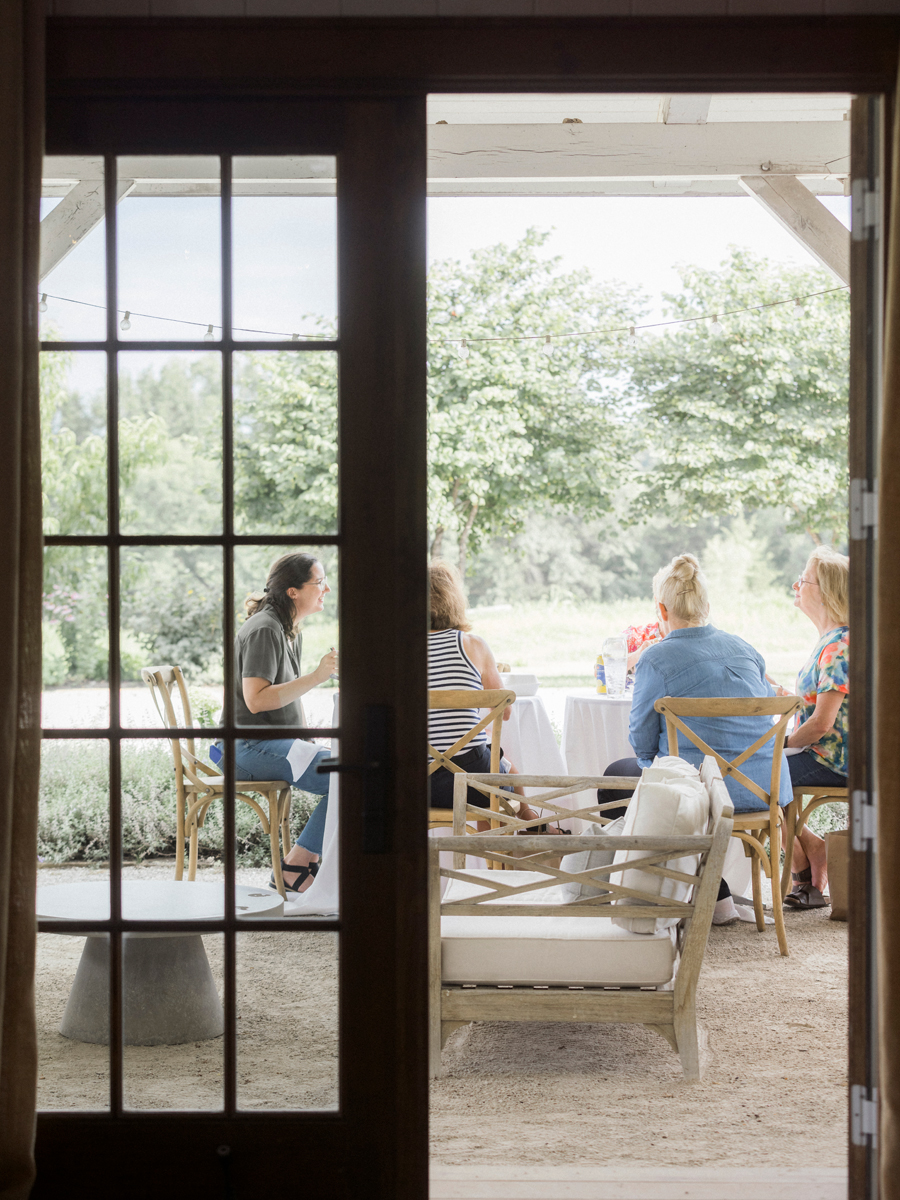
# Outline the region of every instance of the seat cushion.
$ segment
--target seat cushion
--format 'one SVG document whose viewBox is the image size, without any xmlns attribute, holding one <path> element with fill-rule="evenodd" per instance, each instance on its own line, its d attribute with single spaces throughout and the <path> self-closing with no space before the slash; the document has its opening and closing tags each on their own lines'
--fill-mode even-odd
<svg viewBox="0 0 900 1200">
<path fill-rule="evenodd" d="M 677 955 L 672 934 L 664 929 L 648 937 L 616 927 L 609 918 L 595 917 L 537 916 L 532 917 L 446 916 L 442 918 L 442 981 L 449 984 L 492 984 L 579 986 L 658 986 L 671 981 Z M 491 903 L 517 904 L 564 903 L 559 886 Z M 476 885 L 453 879 L 444 896 L 444 902 L 476 895 L 482 890 Z M 539 872 L 516 872 L 516 885 L 539 880 Z M 472 872 L 468 875 L 496 879 L 497 871 Z"/>
<path fill-rule="evenodd" d="M 665 837 L 698 836 L 707 832 L 709 817 L 709 798 L 706 788 L 698 778 L 673 776 L 667 783 L 641 781 L 627 810 L 623 835 Z M 623 886 L 640 890 L 650 895 L 685 901 L 690 899 L 692 885 L 668 879 L 637 869 L 622 872 L 621 877 L 613 876 L 613 882 L 621 880 Z M 648 934 L 677 924 L 678 918 L 615 918 L 615 924 L 636 934 Z M 696 871 L 699 861 L 697 855 L 670 860 L 669 865 L 675 870 L 690 874 Z M 615 863 L 626 863 L 646 856 L 646 851 L 624 850 L 616 852 Z M 618 903 L 625 904 L 641 903 L 624 896 Z"/>
</svg>

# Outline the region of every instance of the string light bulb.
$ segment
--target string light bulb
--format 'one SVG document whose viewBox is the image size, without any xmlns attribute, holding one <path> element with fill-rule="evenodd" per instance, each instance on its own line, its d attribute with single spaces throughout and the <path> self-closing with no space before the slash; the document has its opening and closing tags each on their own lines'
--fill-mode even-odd
<svg viewBox="0 0 900 1200">
<path fill-rule="evenodd" d="M 541 352 L 549 358 L 552 358 L 554 353 L 554 347 L 550 336 L 546 336 L 544 343 L 541 347 Z"/>
<path fill-rule="evenodd" d="M 721 336 L 724 332 L 724 328 L 719 319 L 719 315 L 717 314 L 713 314 L 710 328 L 711 333 L 715 336 Z"/>
<path fill-rule="evenodd" d="M 300 340 L 299 335 L 300 334 L 294 333 L 291 338 L 292 342 L 296 342 Z"/>
<path fill-rule="evenodd" d="M 131 327 L 130 315 L 132 314 L 127 309 L 119 327 L 122 332 L 127 332 Z"/>
<path fill-rule="evenodd" d="M 638 334 L 635 326 L 631 326 L 629 329 L 628 339 L 631 344 L 634 344 L 638 342 Z"/>
<path fill-rule="evenodd" d="M 792 315 L 795 320 L 801 320 L 805 315 L 805 307 L 802 299 L 796 298 L 793 305 Z"/>
<path fill-rule="evenodd" d="M 458 350 L 458 357 L 463 360 L 468 359 L 470 353 L 466 339 L 463 339 Z"/>
<path fill-rule="evenodd" d="M 206 332 L 203 337 L 204 342 L 209 342 L 214 340 L 213 325 L 209 324 Z"/>
<path fill-rule="evenodd" d="M 42 293 L 40 299 L 38 307 L 39 312 L 43 313 L 48 310 L 47 299 L 47 293 Z"/>
</svg>

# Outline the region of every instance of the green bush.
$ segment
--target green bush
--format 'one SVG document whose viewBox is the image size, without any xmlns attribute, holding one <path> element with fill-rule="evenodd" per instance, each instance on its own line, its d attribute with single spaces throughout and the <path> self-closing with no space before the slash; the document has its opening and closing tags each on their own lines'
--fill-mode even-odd
<svg viewBox="0 0 900 1200">
<path fill-rule="evenodd" d="M 43 745 L 38 842 L 38 856 L 48 862 L 87 861 L 99 862 L 109 860 L 109 760 L 106 742 L 49 740 Z M 139 860 L 175 854 L 175 781 L 169 745 L 122 743 L 122 857 Z M 236 845 L 238 866 L 265 866 L 270 860 L 269 840 L 252 809 L 239 801 L 236 813 Z M 199 835 L 200 858 L 222 859 L 224 844 L 223 804 L 213 804 Z M 316 798 L 295 792 L 290 826 L 296 838 L 316 804 Z M 198 754 L 205 755 L 209 743 L 198 743 Z"/>
</svg>

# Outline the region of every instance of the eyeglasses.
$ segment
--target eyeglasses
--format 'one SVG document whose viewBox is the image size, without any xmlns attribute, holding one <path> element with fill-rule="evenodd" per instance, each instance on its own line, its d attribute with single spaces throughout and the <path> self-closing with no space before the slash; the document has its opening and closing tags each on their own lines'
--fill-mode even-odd
<svg viewBox="0 0 900 1200">
<path fill-rule="evenodd" d="M 793 590 L 799 591 L 804 584 L 809 585 L 817 585 L 817 580 L 809 580 L 801 577 L 791 585 Z"/>
<path fill-rule="evenodd" d="M 325 576 L 320 579 L 314 579 L 309 581 L 315 586 L 321 588 L 325 588 L 327 580 Z"/>
</svg>

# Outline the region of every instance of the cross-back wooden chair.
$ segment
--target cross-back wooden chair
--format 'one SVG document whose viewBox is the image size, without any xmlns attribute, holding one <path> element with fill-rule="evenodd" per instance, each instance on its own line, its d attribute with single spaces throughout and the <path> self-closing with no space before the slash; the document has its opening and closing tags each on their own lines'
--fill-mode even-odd
<svg viewBox="0 0 900 1200">
<path fill-rule="evenodd" d="M 786 814 L 779 805 L 781 765 L 788 723 L 803 703 L 798 696 L 749 698 L 695 698 L 667 697 L 657 700 L 654 707 L 666 720 L 669 754 L 678 757 L 678 733 L 683 733 L 703 754 L 714 758 L 724 779 L 730 775 L 755 795 L 765 807 L 762 811 L 734 812 L 732 835 L 742 841 L 751 860 L 752 895 L 758 931 L 765 930 L 761 885 L 761 870 L 772 882 L 773 914 L 779 951 L 784 956 L 788 955 L 782 900 L 789 875 L 794 833 L 793 813 Z M 737 717 L 762 716 L 779 718 L 750 746 L 730 762 L 695 733 L 681 718 L 692 717 Z M 771 738 L 773 742 L 772 768 L 768 792 L 750 779 L 739 768 Z M 778 871 L 781 844 L 780 829 L 783 824 L 786 831 L 784 875 Z"/>
<path fill-rule="evenodd" d="M 176 851 L 175 880 L 183 879 L 185 838 L 189 840 L 188 881 L 195 881 L 198 855 L 198 831 L 212 802 L 224 796 L 224 776 L 196 755 L 194 739 L 173 737 L 171 741 L 176 783 Z M 280 859 L 291 849 L 290 828 L 291 784 L 286 780 L 274 781 L 255 781 L 249 785 L 241 783 L 235 797 L 255 810 L 265 833 L 269 835 L 274 876 L 279 894 L 285 895 Z M 143 668 L 140 675 L 150 690 L 155 705 L 165 728 L 189 728 L 193 725 L 191 709 L 186 683 L 180 667 L 175 664 Z M 178 722 L 174 699 L 176 688 L 184 720 Z M 263 796 L 267 802 L 268 814 L 262 807 L 248 792 Z M 279 851 L 279 830 L 283 849 Z"/>
<path fill-rule="evenodd" d="M 488 709 L 487 713 L 461 738 L 444 752 L 428 744 L 428 754 L 433 758 L 428 768 L 429 776 L 442 767 L 458 775 L 463 773 L 463 769 L 453 761 L 453 756 L 464 750 L 481 731 L 490 725 L 491 756 L 490 760 L 491 772 L 497 774 L 500 768 L 501 730 L 504 711 L 516 700 L 515 692 L 504 689 L 483 690 L 437 689 L 428 692 L 428 710 L 444 709 Z M 453 809 L 428 808 L 428 829 L 453 827 Z M 492 798 L 490 807 L 496 812 L 500 809 L 501 802 L 499 794 Z M 504 793 L 502 804 L 509 812 L 508 793 Z M 477 820 L 485 820 L 485 811 L 479 808 Z"/>
<path fill-rule="evenodd" d="M 467 804 L 465 783 L 493 793 L 507 776 L 492 774 L 467 775 L 455 782 L 453 837 L 444 840 L 455 856 L 452 870 L 440 865 L 441 844 L 429 846 L 430 896 L 429 959 L 430 995 L 430 1057 L 432 1078 L 441 1075 L 441 1049 L 454 1029 L 474 1021 L 638 1022 L 662 1036 L 680 1056 L 686 1081 L 700 1079 L 703 1036 L 696 1019 L 696 991 L 731 829 L 732 805 L 714 761 L 707 756 L 699 773 L 711 799 L 707 830 L 694 837 L 572 835 L 566 850 L 640 850 L 641 857 L 573 873 L 552 865 L 558 852 L 555 836 L 537 835 L 520 839 L 530 853 L 527 877 L 496 873 L 488 883 L 483 872 L 466 873 L 466 858 L 472 855 L 505 865 L 510 858 L 505 837 L 526 824 L 509 815 L 505 829 L 459 836 L 470 814 L 484 811 Z M 573 918 L 675 918 L 677 957 L 673 980 L 653 987 L 598 983 L 575 989 L 543 979 L 533 984 L 444 983 L 442 976 L 442 916 Z M 558 804 L 560 798 L 589 789 L 632 789 L 640 782 L 637 778 L 521 776 L 516 781 L 528 787 L 549 789 L 544 794 L 529 797 L 530 804 L 607 824 L 606 809 L 624 804 L 619 798 L 573 811 Z M 647 890 L 630 873 L 626 887 L 624 872 L 639 870 L 648 878 L 661 877 L 693 885 L 688 898 L 682 901 Z M 572 884 L 600 884 L 607 890 L 561 903 L 550 898 L 546 889 Z M 442 898 L 441 879 L 478 884 L 478 894 L 456 898 L 449 892 Z M 671 860 L 697 854 L 697 866 L 687 875 Z"/>
</svg>

